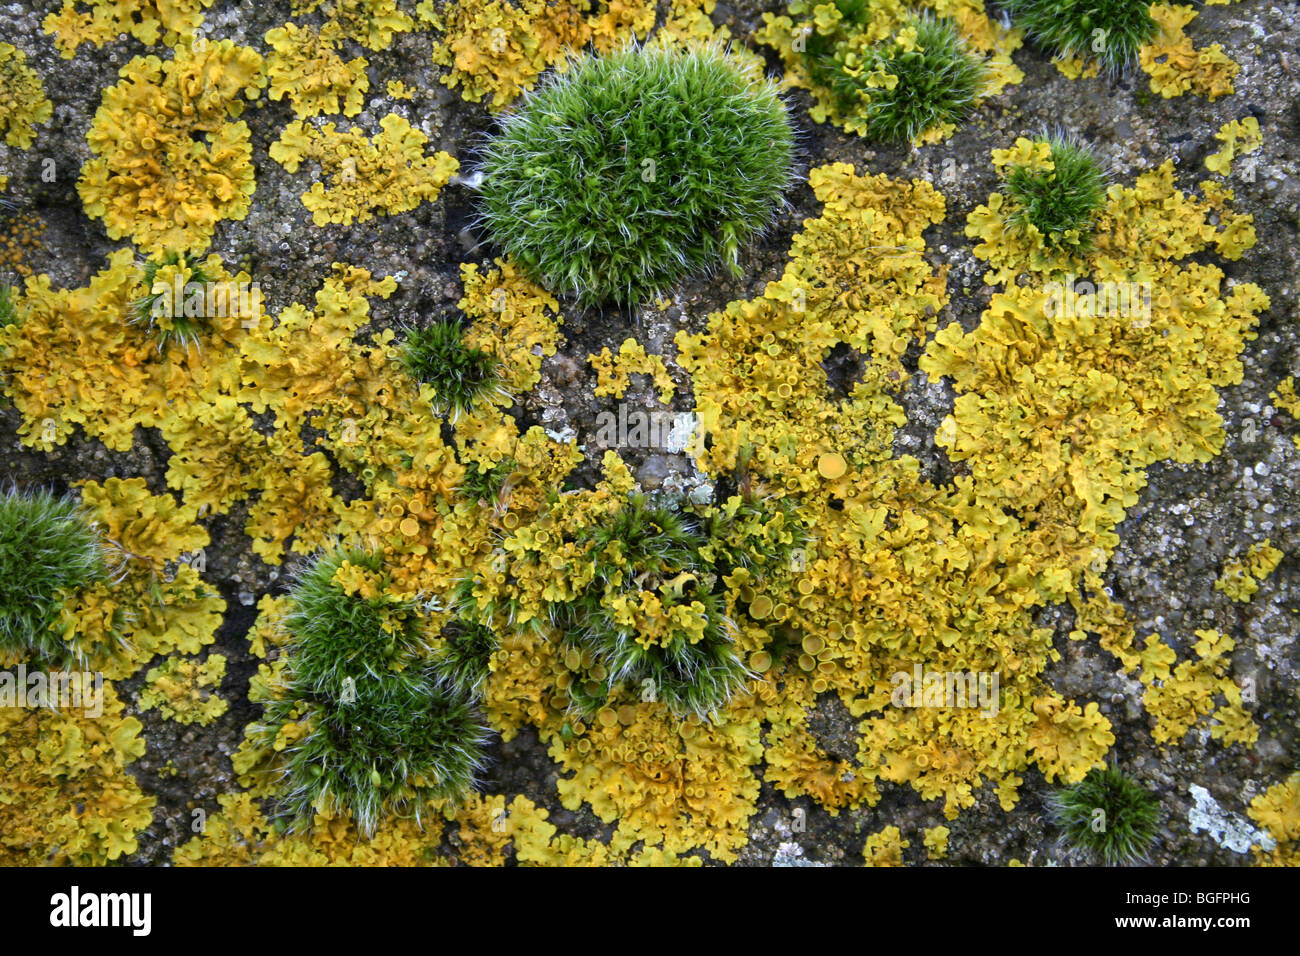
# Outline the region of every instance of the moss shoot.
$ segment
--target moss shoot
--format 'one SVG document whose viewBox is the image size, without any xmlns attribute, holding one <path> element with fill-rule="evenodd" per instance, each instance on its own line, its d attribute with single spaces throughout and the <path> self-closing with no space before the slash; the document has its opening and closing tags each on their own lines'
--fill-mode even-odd
<svg viewBox="0 0 1300 956">
<path fill-rule="evenodd" d="M 201 266 L 184 254 L 169 251 L 160 259 L 148 260 L 141 269 L 141 283 L 146 293 L 131 304 L 130 322 L 143 326 L 156 340 L 158 349 L 162 350 L 176 342 L 186 349 L 196 346 L 207 325 L 202 316 L 187 314 L 187 299 L 196 292 L 205 296 L 212 279 Z"/>
</svg>

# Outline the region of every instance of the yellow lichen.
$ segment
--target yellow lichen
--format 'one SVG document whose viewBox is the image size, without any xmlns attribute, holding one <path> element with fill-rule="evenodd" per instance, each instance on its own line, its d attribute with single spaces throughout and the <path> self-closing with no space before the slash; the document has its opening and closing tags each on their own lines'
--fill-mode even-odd
<svg viewBox="0 0 1300 956">
<path fill-rule="evenodd" d="M 151 823 L 155 797 L 145 795 L 125 767 L 145 753 L 140 721 L 123 715 L 123 706 L 110 684 L 104 683 L 98 691 L 89 691 L 97 701 L 92 709 L 0 706 L 0 865 L 15 866 L 62 864 L 97 867 L 137 851 L 137 834 Z"/>
<path fill-rule="evenodd" d="M 219 654 L 212 654 L 202 663 L 174 656 L 162 664 L 149 670 L 146 676 L 146 686 L 141 692 L 138 705 L 143 709 L 157 708 L 164 718 L 187 724 L 196 723 L 205 727 L 228 710 L 228 702 L 215 693 L 225 673 L 226 658 Z"/>
<path fill-rule="evenodd" d="M 1280 382 L 1276 390 L 1271 393 L 1271 398 L 1278 403 L 1279 409 L 1294 419 L 1300 420 L 1300 397 L 1297 393 L 1294 377 L 1290 376 Z M 1300 435 L 1294 435 L 1292 441 L 1300 448 Z"/>
<path fill-rule="evenodd" d="M 35 126 L 47 123 L 52 116 L 53 107 L 46 95 L 39 75 L 26 64 L 26 54 L 9 43 L 0 43 L 0 135 L 6 144 L 25 150 L 32 145 L 35 135 Z"/>
<path fill-rule="evenodd" d="M 378 215 L 404 212 L 416 208 L 422 201 L 434 201 L 459 166 L 458 161 L 443 151 L 425 156 L 426 136 L 397 114 L 387 114 L 380 122 L 381 131 L 369 140 L 358 126 L 340 132 L 332 122 L 318 128 L 298 120 L 290 124 L 271 148 L 269 154 L 293 174 L 305 159 L 319 163 L 320 177 L 302 197 L 303 205 L 312 212 L 314 223 L 319 226 L 367 221 Z"/>
<path fill-rule="evenodd" d="M 1150 89 L 1167 99 L 1190 92 L 1213 100 L 1233 92 L 1233 80 L 1241 67 L 1227 56 L 1219 42 L 1198 50 L 1183 30 L 1198 14 L 1190 5 L 1157 2 L 1150 5 L 1150 14 L 1161 30 L 1155 39 L 1139 49 L 1139 65 L 1150 77 Z"/>
<path fill-rule="evenodd" d="M 597 385 L 593 392 L 594 396 L 611 396 L 622 399 L 629 385 L 631 374 L 645 374 L 651 377 L 661 403 L 667 404 L 671 401 L 674 391 L 674 385 L 661 356 L 647 354 L 643 346 L 632 338 L 628 338 L 620 346 L 615 356 L 607 346 L 598 354 L 588 355 L 588 361 L 597 374 Z"/>
<path fill-rule="evenodd" d="M 950 831 L 948 827 L 942 825 L 924 830 L 923 843 L 927 852 L 927 859 L 934 861 L 946 858 L 948 851 L 948 843 Z"/>
<path fill-rule="evenodd" d="M 1172 274 L 1182 272 L 1176 263 L 1206 248 L 1215 248 L 1225 259 L 1237 259 L 1256 242 L 1252 217 L 1234 213 L 1225 205 L 1233 193 L 1211 182 L 1201 184 L 1204 200 L 1178 190 L 1174 184 L 1174 163 L 1168 160 L 1158 168 L 1139 175 L 1131 188 L 1116 183 L 1108 189 L 1106 202 L 1092 226 L 1092 243 L 1086 247 L 1051 247 L 1034 226 L 1011 226 L 1012 202 L 1005 193 L 995 193 L 967 217 L 966 236 L 981 240 L 974 248 L 975 255 L 991 264 L 984 280 L 990 284 L 1007 284 L 1023 273 L 1062 287 L 1070 279 L 1086 279 L 1094 285 L 1089 297 L 1072 296 L 1067 304 L 1060 295 L 1046 303 L 1062 314 L 1066 304 L 1075 312 L 1123 310 L 1129 318 L 1145 322 L 1147 307 L 1166 301 L 1164 296 L 1146 303 L 1152 289 Z M 994 163 L 1002 175 L 1042 144 L 1021 138 L 1015 150 L 994 150 Z M 1180 290 L 1168 294 L 1171 301 L 1188 293 Z"/>
<path fill-rule="evenodd" d="M 405 819 L 391 822 L 367 840 L 362 838 L 356 827 L 346 818 L 317 815 L 309 832 L 284 832 L 284 827 L 268 820 L 250 793 L 230 793 L 217 796 L 221 811 L 205 819 L 201 834 L 176 848 L 172 861 L 179 866 L 385 866 L 404 867 L 446 864 L 437 853 L 443 832 L 436 820 L 427 818 L 421 823 Z"/>
<path fill-rule="evenodd" d="M 784 85 L 809 90 L 815 103 L 809 113 L 816 122 L 831 122 L 851 133 L 866 134 L 870 112 L 864 108 L 845 109 L 845 99 L 814 80 L 806 65 L 804 51 L 807 39 L 813 32 L 825 37 L 837 37 L 847 75 L 859 77 L 864 88 L 881 87 L 893 89 L 899 78 L 881 71 L 862 76 L 864 54 L 873 44 L 896 43 L 905 49 L 915 48 L 916 30 L 909 22 L 918 12 L 951 19 L 967 48 L 984 56 L 987 69 L 985 87 L 977 92 L 977 100 L 990 97 L 1023 80 L 1025 74 L 1012 62 L 1011 55 L 1023 43 L 1020 31 L 1006 28 L 988 15 L 983 0 L 925 0 L 913 6 L 894 0 L 871 0 L 859 18 L 860 26 L 845 27 L 843 14 L 835 5 L 814 0 L 793 0 L 788 5 L 789 16 L 763 12 L 764 26 L 754 34 L 755 41 L 776 49 L 785 67 Z M 956 131 L 952 123 L 939 123 L 917 135 L 917 144 L 938 142 Z"/>
<path fill-rule="evenodd" d="M 552 736 L 550 753 L 569 775 L 558 782 L 560 802 L 573 811 L 586 801 L 604 822 L 617 822 L 619 833 L 674 854 L 700 846 L 721 860 L 734 860 L 735 850 L 746 842 L 746 823 L 755 810 L 759 784 L 752 771 L 762 754 L 757 714 L 733 707 L 716 724 L 692 718 L 680 723 L 670 719 L 663 704 L 639 702 L 610 707 L 611 720 L 596 719 L 566 742 L 560 734 Z"/>
<path fill-rule="evenodd" d="M 1230 653 L 1235 645 L 1232 639 L 1212 630 L 1197 630 L 1194 649 L 1198 659 L 1181 662 L 1164 680 L 1143 681 L 1147 686 L 1143 699 L 1144 707 L 1154 719 L 1152 737 L 1158 744 L 1177 743 L 1203 717 L 1212 713 L 1217 723 L 1210 727 L 1212 737 L 1227 744 L 1238 743 L 1253 745 L 1260 732 L 1243 707 L 1241 689 L 1229 678 Z M 1215 695 L 1222 695 L 1226 703 L 1215 707 Z"/>
<path fill-rule="evenodd" d="M 562 66 L 570 50 L 581 49 L 591 39 L 591 29 L 584 16 L 588 8 L 586 0 L 522 0 L 517 6 L 498 0 L 458 0 L 434 12 L 432 0 L 421 0 L 420 15 L 444 35 L 433 46 L 433 63 L 452 68 L 440 81 L 452 89 L 459 87 L 465 100 L 479 102 L 489 95 L 491 108 L 499 110 L 536 83 L 537 78 L 548 68 Z"/>
<path fill-rule="evenodd" d="M 231 122 L 243 109 L 243 98 L 255 99 L 265 82 L 260 54 L 225 40 L 177 49 L 174 59 L 163 62 L 154 56 L 133 58 L 120 72 L 121 82 L 105 90 L 87 138 L 94 157 L 83 167 L 77 188 L 88 216 L 103 219 L 110 239 L 129 237 L 149 254 L 168 250 L 200 252 L 209 244 L 217 221 L 245 218 L 255 186 L 250 133 L 244 121 Z"/>
<path fill-rule="evenodd" d="M 1232 160 L 1238 156 L 1255 152 L 1262 146 L 1263 138 L 1256 117 L 1247 117 L 1241 120 L 1235 120 L 1225 124 L 1214 137 L 1225 144 L 1220 150 L 1206 157 L 1205 164 L 1207 169 L 1224 176 L 1230 175 Z"/>
<path fill-rule="evenodd" d="M 910 846 L 910 841 L 904 840 L 898 827 L 891 824 L 878 833 L 868 837 L 864 844 L 863 855 L 866 865 L 874 867 L 903 867 L 903 850 Z"/>
<path fill-rule="evenodd" d="M 389 48 L 396 34 L 408 32 L 414 28 L 416 22 L 400 9 L 396 0 L 330 0 L 324 11 L 328 18 L 326 28 L 375 52 Z M 292 4 L 294 16 L 312 13 L 322 6 L 327 0 L 293 0 Z"/>
<path fill-rule="evenodd" d="M 464 99 L 477 103 L 490 96 L 489 108 L 498 111 L 534 85 L 546 69 L 566 70 L 570 55 L 588 46 L 596 53 L 608 53 L 635 38 L 644 39 L 656 24 L 655 0 L 477 0 L 461 0 L 436 8 L 432 0 L 422 0 L 417 9 L 419 16 L 443 35 L 433 46 L 433 63 L 450 68 L 440 82 L 451 88 L 459 88 Z M 658 34 L 662 42 L 730 36 L 725 29 L 714 31 L 707 15 L 713 8 L 714 0 L 673 0 L 669 18 Z M 761 59 L 746 51 L 737 51 L 744 62 L 761 70 Z"/>
<path fill-rule="evenodd" d="M 359 57 L 345 62 L 338 52 L 340 37 L 332 23 L 321 29 L 302 27 L 290 23 L 267 32 L 265 39 L 273 51 L 266 59 L 269 98 L 277 102 L 287 95 L 296 115 L 301 118 L 309 118 L 322 113 L 354 116 L 361 112 L 369 85 L 366 59 Z"/>
<path fill-rule="evenodd" d="M 1258 592 L 1261 581 L 1275 569 L 1283 557 L 1283 552 L 1271 546 L 1269 540 L 1251 546 L 1243 558 L 1227 562 L 1215 584 L 1215 589 L 1222 592 L 1234 601 L 1247 602 Z"/>
<path fill-rule="evenodd" d="M 83 500 L 92 510 L 103 534 L 122 554 L 123 567 L 117 581 L 92 586 L 64 611 L 63 631 L 70 646 L 94 669 L 113 679 L 126 678 L 155 655 L 178 651 L 194 655 L 214 640 L 226 604 L 217 593 L 202 582 L 194 559 L 210 541 L 207 532 L 196 524 L 193 508 L 178 507 L 170 495 L 151 496 L 143 479 L 108 479 L 102 485 L 88 480 L 81 487 Z"/>
<path fill-rule="evenodd" d="M 52 35 L 63 57 L 72 58 L 81 44 L 91 42 L 97 47 L 116 41 L 120 34 L 129 34 L 149 46 L 161 39 L 169 45 L 175 45 L 180 38 L 190 38 L 204 21 L 202 10 L 211 6 L 214 0 L 64 0 L 58 12 L 48 14 L 41 24 L 45 32 Z"/>
<path fill-rule="evenodd" d="M 1277 845 L 1270 851 L 1257 846 L 1253 848 L 1257 863 L 1266 866 L 1300 866 L 1300 773 L 1294 773 L 1287 779 L 1274 785 L 1251 801 L 1247 814 L 1255 821 L 1265 827 Z"/>
</svg>

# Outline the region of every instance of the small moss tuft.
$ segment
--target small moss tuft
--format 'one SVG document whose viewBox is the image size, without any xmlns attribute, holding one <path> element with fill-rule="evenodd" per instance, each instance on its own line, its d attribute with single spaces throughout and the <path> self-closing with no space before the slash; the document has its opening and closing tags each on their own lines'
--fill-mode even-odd
<svg viewBox="0 0 1300 956">
<path fill-rule="evenodd" d="M 197 345 L 206 328 L 207 290 L 213 280 L 202 267 L 182 253 L 168 252 L 160 259 L 148 260 L 141 269 L 141 283 L 146 293 L 130 305 L 130 322 L 144 325 L 149 333 L 156 336 L 159 351 L 175 341 L 187 349 Z M 198 301 L 201 294 L 203 303 L 202 314 L 189 314 L 196 311 L 190 303 Z"/>
<path fill-rule="evenodd" d="M 400 357 L 407 372 L 419 382 L 431 386 L 435 394 L 435 402 L 440 411 L 450 412 L 455 418 L 466 412 L 477 403 L 496 395 L 504 394 L 499 379 L 498 364 L 494 356 L 482 350 L 469 347 L 463 342 L 463 329 L 459 322 L 452 320 L 439 320 L 425 327 L 409 331 L 401 346 Z"/>
<path fill-rule="evenodd" d="M 107 548 L 90 523 L 79 502 L 69 497 L 57 497 L 45 491 L 21 492 L 12 487 L 0 493 L 0 650 L 33 656 L 46 663 L 64 665 L 70 658 L 70 652 L 57 628 L 64 602 L 82 589 L 108 577 Z"/>
<path fill-rule="evenodd" d="M 433 659 L 439 681 L 458 695 L 467 698 L 481 698 L 490 670 L 490 659 L 500 646 L 499 638 L 490 627 L 466 620 L 454 620 L 443 628 L 442 643 L 434 649 Z"/>
<path fill-rule="evenodd" d="M 1159 824 L 1160 804 L 1155 796 L 1114 766 L 1093 770 L 1077 785 L 1059 790 L 1049 798 L 1048 807 L 1054 821 L 1061 829 L 1075 854 L 1110 865 L 1127 865 L 1144 860 Z"/>
<path fill-rule="evenodd" d="M 1015 228 L 1035 227 L 1049 247 L 1085 250 L 1090 247 L 1095 218 L 1105 202 L 1108 183 L 1106 174 L 1098 161 L 1088 148 L 1063 135 L 1048 137 L 1050 169 L 1033 169 L 1023 166 L 1013 166 L 1008 173 L 1005 187 L 1012 204 L 1008 222 Z"/>
<path fill-rule="evenodd" d="M 963 121 L 969 114 L 986 80 L 987 68 L 983 58 L 966 46 L 952 22 L 927 15 L 912 19 L 896 36 L 864 48 L 855 39 L 869 16 L 869 6 L 862 0 L 838 0 L 836 7 L 843 17 L 837 30 L 829 34 L 810 32 L 803 53 L 812 80 L 832 94 L 839 114 L 861 118 L 866 137 L 888 142 L 910 141 L 930 129 Z"/>
<path fill-rule="evenodd" d="M 572 600 L 550 604 L 551 623 L 560 635 L 565 663 L 574 676 L 567 689 L 572 707 L 585 716 L 614 699 L 664 702 L 677 717 L 704 716 L 728 703 L 753 675 L 735 650 L 736 627 L 726 612 L 723 578 L 744 565 L 755 582 L 788 571 L 791 551 L 807 538 L 793 520 L 793 504 L 783 502 L 771 507 L 734 497 L 724 506 L 698 506 L 673 498 L 654 500 L 635 494 L 597 527 L 583 529 L 574 536 L 591 567 L 591 582 Z"/>
<path fill-rule="evenodd" d="M 1003 0 L 1002 5 L 1030 40 L 1057 57 L 1095 60 L 1107 70 L 1120 70 L 1136 61 L 1140 47 L 1154 39 L 1159 27 L 1149 13 L 1150 0 Z"/>
<path fill-rule="evenodd" d="M 484 469 L 476 462 L 471 462 L 467 465 L 460 489 L 460 493 L 469 500 L 487 503 L 491 503 L 497 500 L 516 468 L 514 459 L 506 459 L 489 469 Z"/>
<path fill-rule="evenodd" d="M 6 283 L 0 280 L 0 328 L 15 324 L 19 321 L 16 304 L 14 300 L 13 289 Z"/>
<path fill-rule="evenodd" d="M 722 261 L 738 276 L 740 247 L 765 230 L 782 204 L 792 176 L 793 134 L 786 110 L 772 82 L 750 77 L 718 48 L 684 49 L 650 47 L 579 59 L 526 98 L 486 147 L 483 164 L 482 221 L 491 237 L 534 278 L 553 292 L 572 295 L 584 303 L 636 304 L 662 293 L 685 276 Z"/>
</svg>

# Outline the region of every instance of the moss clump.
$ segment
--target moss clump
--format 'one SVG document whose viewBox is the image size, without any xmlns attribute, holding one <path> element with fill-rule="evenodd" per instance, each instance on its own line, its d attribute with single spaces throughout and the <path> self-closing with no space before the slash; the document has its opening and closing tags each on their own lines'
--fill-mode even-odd
<svg viewBox="0 0 1300 956">
<path fill-rule="evenodd" d="M 769 226 L 791 180 L 793 135 L 786 110 L 772 82 L 751 78 L 718 49 L 645 48 L 580 59 L 526 98 L 484 150 L 481 220 L 492 238 L 535 279 L 554 292 L 573 295 L 585 303 L 636 304 L 664 291 L 684 276 L 722 261 L 738 276 L 740 247 Z"/>
<path fill-rule="evenodd" d="M 1049 800 L 1049 809 L 1055 823 L 1062 828 L 1066 839 L 1076 854 L 1111 865 L 1124 865 L 1139 862 L 1144 859 L 1156 832 L 1159 822 L 1160 806 L 1156 797 L 1116 767 L 1093 770 L 1077 785 L 1057 791 Z"/>
<path fill-rule="evenodd" d="M 268 739 L 290 740 L 283 750 L 283 811 L 300 825 L 316 811 L 346 810 L 368 835 L 386 815 L 412 812 L 418 817 L 427 801 L 460 799 L 469 791 L 483 762 L 482 745 L 488 733 L 470 700 L 443 685 L 431 659 L 432 646 L 421 609 L 414 601 L 397 599 L 384 592 L 388 583 L 378 556 L 357 550 L 343 550 L 321 556 L 298 577 L 290 593 L 291 610 L 285 619 L 287 662 L 282 694 L 267 703 L 264 718 L 256 732 Z"/>
<path fill-rule="evenodd" d="M 1047 246 L 1082 250 L 1091 246 L 1093 225 L 1097 214 L 1105 203 L 1108 183 L 1106 173 L 1089 149 L 1062 135 L 1048 137 L 1050 148 L 1047 164 L 1035 167 L 1017 165 L 1010 168 L 1006 180 L 1007 194 L 1012 201 L 1008 222 L 1016 229 L 1031 225 L 1039 232 Z"/>
<path fill-rule="evenodd" d="M 107 577 L 106 548 L 77 501 L 41 491 L 23 493 L 12 487 L 0 493 L 0 651 L 15 652 L 54 664 L 64 664 L 71 655 L 58 626 L 64 602 L 82 589 Z"/>
<path fill-rule="evenodd" d="M 864 47 L 861 34 L 871 16 L 867 0 L 837 0 L 835 8 L 841 15 L 832 31 L 809 30 L 804 48 L 804 60 L 811 79 L 830 94 L 838 114 L 858 120 L 866 137 L 884 141 L 911 141 L 923 133 L 945 124 L 958 124 L 967 117 L 986 81 L 987 69 L 983 58 L 966 47 L 952 22 L 928 16 L 917 17 L 885 41 Z"/>
<path fill-rule="evenodd" d="M 452 320 L 439 320 L 425 327 L 409 331 L 400 348 L 400 360 L 407 371 L 416 381 L 431 386 L 434 392 L 436 407 L 457 416 L 468 411 L 474 404 L 496 395 L 503 394 L 499 380 L 497 359 L 487 352 L 467 346 L 463 340 L 463 329 L 459 322 Z"/>
<path fill-rule="evenodd" d="M 1140 47 L 1155 38 L 1158 28 L 1149 11 L 1150 0 L 1003 0 L 1002 5 L 1033 42 L 1058 57 L 1094 60 L 1107 69 L 1118 70 L 1136 61 Z"/>
</svg>

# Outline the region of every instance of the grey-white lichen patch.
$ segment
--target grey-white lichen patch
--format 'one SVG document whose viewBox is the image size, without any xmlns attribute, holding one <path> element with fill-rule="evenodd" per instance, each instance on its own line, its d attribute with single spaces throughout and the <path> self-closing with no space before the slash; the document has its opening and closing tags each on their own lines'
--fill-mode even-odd
<svg viewBox="0 0 1300 956">
<path fill-rule="evenodd" d="M 772 867 L 823 867 L 829 864 L 820 863 L 807 859 L 803 856 L 803 849 L 797 843 L 783 842 L 778 847 L 772 859 Z"/>
<path fill-rule="evenodd" d="M 1265 850 L 1272 850 L 1276 843 L 1267 833 L 1256 828 L 1239 815 L 1223 809 L 1205 788 L 1193 783 L 1189 788 L 1194 804 L 1187 814 L 1192 833 L 1204 831 L 1221 847 L 1237 853 L 1247 853 L 1253 845 L 1258 845 Z"/>
</svg>

